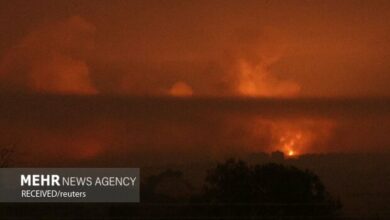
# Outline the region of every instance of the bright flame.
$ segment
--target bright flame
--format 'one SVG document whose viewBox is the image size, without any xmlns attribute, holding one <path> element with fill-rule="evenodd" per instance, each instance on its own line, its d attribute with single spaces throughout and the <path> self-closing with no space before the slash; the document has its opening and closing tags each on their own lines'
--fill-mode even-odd
<svg viewBox="0 0 390 220">
<path fill-rule="evenodd" d="M 288 151 L 287 155 L 291 157 L 296 155 L 297 154 L 293 151 L 295 150 L 288 150 Z"/>
<path fill-rule="evenodd" d="M 271 141 L 269 145 L 269 151 L 280 151 L 284 152 L 286 156 L 296 156 L 313 151 L 314 145 L 318 151 L 318 147 L 325 146 L 330 137 L 335 126 L 334 121 L 326 119 L 318 119 L 314 120 L 310 119 L 284 120 L 285 119 L 277 120 L 267 120 L 259 117 L 254 125 L 254 135 L 261 137 L 266 129 L 270 129 Z"/>
<path fill-rule="evenodd" d="M 301 130 L 297 129 L 298 130 L 288 130 L 284 132 L 283 132 L 282 136 L 279 140 L 279 144 L 278 144 L 287 155 L 291 157 L 297 155 L 297 153 L 296 149 L 298 149 L 304 147 L 307 143 L 309 137 L 308 136 L 310 135 L 303 135 L 303 133 Z"/>
</svg>

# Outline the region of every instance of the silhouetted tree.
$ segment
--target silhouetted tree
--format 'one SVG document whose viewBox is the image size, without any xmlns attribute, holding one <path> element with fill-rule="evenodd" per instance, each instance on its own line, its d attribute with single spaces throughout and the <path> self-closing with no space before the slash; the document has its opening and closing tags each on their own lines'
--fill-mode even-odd
<svg viewBox="0 0 390 220">
<path fill-rule="evenodd" d="M 285 158 L 285 156 L 283 152 L 279 151 L 275 151 L 271 153 L 271 158 L 276 161 L 280 162 L 284 160 Z"/>
<path fill-rule="evenodd" d="M 168 169 L 156 175 L 153 175 L 147 178 L 145 182 L 144 181 L 141 188 L 142 192 L 142 201 L 147 202 L 183 202 L 183 197 L 191 192 L 193 187 L 183 178 L 183 174 L 181 171 Z"/>
<path fill-rule="evenodd" d="M 242 161 L 238 161 L 231 159 L 223 163 L 217 165 L 214 169 L 210 170 L 206 178 L 207 183 L 204 189 L 203 199 L 211 203 L 238 204 L 258 204 L 260 208 L 268 208 L 268 214 L 275 215 L 276 212 L 279 215 L 324 215 L 328 216 L 336 214 L 340 207 L 339 202 L 335 201 L 326 190 L 318 176 L 307 170 L 303 170 L 290 166 L 286 166 L 272 163 L 268 164 L 251 166 Z"/>
</svg>

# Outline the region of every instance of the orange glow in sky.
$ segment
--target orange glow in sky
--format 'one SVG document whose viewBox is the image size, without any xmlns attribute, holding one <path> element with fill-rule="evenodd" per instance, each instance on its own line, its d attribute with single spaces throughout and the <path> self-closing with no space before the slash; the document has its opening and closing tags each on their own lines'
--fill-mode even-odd
<svg viewBox="0 0 390 220">
<path fill-rule="evenodd" d="M 388 59 L 390 55 L 390 1 L 244 1 L 227 1 L 223 5 L 218 1 L 170 1 L 166 4 L 156 1 L 76 1 L 41 1 L 0 1 L 0 96 L 10 100 L 0 102 L 0 145 L 19 144 L 42 157 L 44 153 L 81 160 L 103 156 L 107 152 L 120 154 L 143 149 L 147 152 L 205 152 L 211 148 L 221 154 L 233 148 L 232 152 L 255 151 L 270 152 L 279 150 L 292 157 L 314 152 L 368 150 L 389 147 L 390 116 L 383 117 L 384 124 L 376 122 L 379 114 L 388 114 L 390 70 Z M 370 99 L 376 106 L 363 104 Z M 20 94 L 22 99 L 15 101 L 13 96 Z"/>
<path fill-rule="evenodd" d="M 287 155 L 291 157 L 296 155 L 295 151 L 291 149 L 290 149 L 287 154 Z"/>
<path fill-rule="evenodd" d="M 295 156 L 318 150 L 313 148 L 315 146 L 319 148 L 322 145 L 326 145 L 326 143 L 332 136 L 335 126 L 335 122 L 331 120 L 319 119 L 297 119 L 275 120 L 269 120 L 258 118 L 256 126 L 260 129 L 252 128 L 257 132 L 253 135 L 262 136 L 268 128 L 271 136 L 271 142 L 269 147 L 269 151 L 282 151 L 288 156 Z"/>
</svg>

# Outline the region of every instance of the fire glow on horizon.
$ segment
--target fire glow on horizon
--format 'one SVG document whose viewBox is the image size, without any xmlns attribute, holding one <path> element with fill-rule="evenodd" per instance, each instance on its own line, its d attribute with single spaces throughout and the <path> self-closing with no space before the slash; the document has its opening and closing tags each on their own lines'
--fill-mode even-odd
<svg viewBox="0 0 390 220">
<path fill-rule="evenodd" d="M 289 99 L 296 100 L 307 97 L 344 97 L 385 96 L 390 94 L 387 83 L 389 78 L 387 61 L 388 53 L 388 13 L 381 3 L 370 3 L 373 7 L 366 7 L 366 3 L 328 2 L 282 2 L 254 1 L 243 4 L 237 1 L 228 2 L 222 6 L 217 2 L 206 2 L 190 1 L 172 5 L 155 2 L 109 1 L 70 3 L 65 2 L 53 4 L 49 1 L 44 0 L 39 4 L 28 2 L 22 4 L 0 3 L 4 9 L 0 53 L 0 94 L 8 94 L 68 96 L 86 96 L 92 104 L 85 107 L 83 102 L 61 104 L 56 113 L 44 112 L 52 107 L 50 102 L 34 108 L 43 110 L 34 116 L 24 112 L 15 104 L 16 113 L 3 112 L 7 117 L 0 118 L 0 131 L 7 144 L 19 143 L 28 150 L 39 149 L 37 155 L 51 154 L 81 160 L 101 157 L 113 153 L 120 155 L 139 149 L 147 149 L 151 152 L 203 152 L 209 148 L 219 154 L 237 146 L 239 152 L 270 152 L 279 150 L 292 157 L 307 153 L 332 150 L 345 150 L 366 149 L 389 145 L 383 128 L 371 121 L 327 117 L 326 113 L 317 117 L 305 115 L 306 107 L 296 115 L 289 115 L 289 106 L 282 104 L 282 109 L 271 109 L 283 113 L 267 117 L 242 108 L 233 114 L 209 110 L 206 106 L 194 107 L 190 104 L 181 112 L 169 108 L 164 103 L 153 109 L 146 107 L 133 114 L 116 108 L 126 104 L 114 102 L 108 112 L 104 111 L 107 106 L 94 103 L 95 98 L 107 96 L 117 97 L 126 96 L 176 98 L 188 101 L 201 97 L 220 99 L 234 97 L 241 100 L 249 99 Z M 370 141 L 357 141 L 350 137 L 356 135 L 370 133 Z M 47 8 L 47 14 L 38 13 L 35 7 Z M 328 146 L 328 141 L 338 142 L 333 146 Z M 169 114 L 159 113 L 165 109 L 169 109 Z M 15 18 L 18 13 L 27 15 Z M 89 109 L 87 114 L 81 114 L 85 109 Z M 337 133 L 340 126 L 344 133 Z"/>
</svg>

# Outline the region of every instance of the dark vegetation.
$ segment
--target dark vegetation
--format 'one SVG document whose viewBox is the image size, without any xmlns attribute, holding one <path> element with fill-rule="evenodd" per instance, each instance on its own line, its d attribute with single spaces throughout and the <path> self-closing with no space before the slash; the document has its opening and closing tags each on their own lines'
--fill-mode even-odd
<svg viewBox="0 0 390 220">
<path fill-rule="evenodd" d="M 230 159 L 223 163 L 218 164 L 216 167 L 208 171 L 203 188 L 199 193 L 193 194 L 189 197 L 173 197 L 166 193 L 157 193 L 159 179 L 161 184 L 168 179 L 174 180 L 171 184 L 175 186 L 181 185 L 177 183 L 182 181 L 189 191 L 192 187 L 185 180 L 181 179 L 183 176 L 181 172 L 169 170 L 155 176 L 152 176 L 145 181 L 143 190 L 141 194 L 142 201 L 148 203 L 161 202 L 178 204 L 173 214 L 168 210 L 166 214 L 172 217 L 180 213 L 180 216 L 214 217 L 230 217 L 234 216 L 238 218 L 263 217 L 279 218 L 280 217 L 301 217 L 305 216 L 327 218 L 329 219 L 337 217 L 341 207 L 341 203 L 331 197 L 318 177 L 313 173 L 307 170 L 301 170 L 295 167 L 272 163 L 261 165 L 249 165 L 242 161 Z M 162 214 L 165 210 L 160 210 Z"/>
<path fill-rule="evenodd" d="M 0 146 L 0 168 L 4 168 L 9 166 L 12 161 L 12 155 L 14 152 L 14 148 L 11 146 Z"/>
<path fill-rule="evenodd" d="M 208 171 L 203 187 L 199 190 L 195 190 L 191 183 L 184 178 L 184 174 L 180 171 L 174 170 L 166 170 L 156 175 L 152 175 L 142 181 L 141 186 L 141 203 L 137 204 L 9 204 L 2 206 L 0 217 L 6 216 L 23 217 L 29 217 L 33 219 L 116 219 L 157 219 L 182 219 L 186 218 L 209 219 L 246 219 L 250 218 L 263 219 L 333 219 L 337 217 L 341 207 L 339 202 L 331 197 L 318 177 L 313 173 L 307 170 L 302 170 L 295 167 L 274 163 L 270 163 L 259 165 L 251 165 L 244 162 L 231 159 L 217 165 Z M 19 212 L 20 208 L 23 208 L 24 212 Z"/>
</svg>

